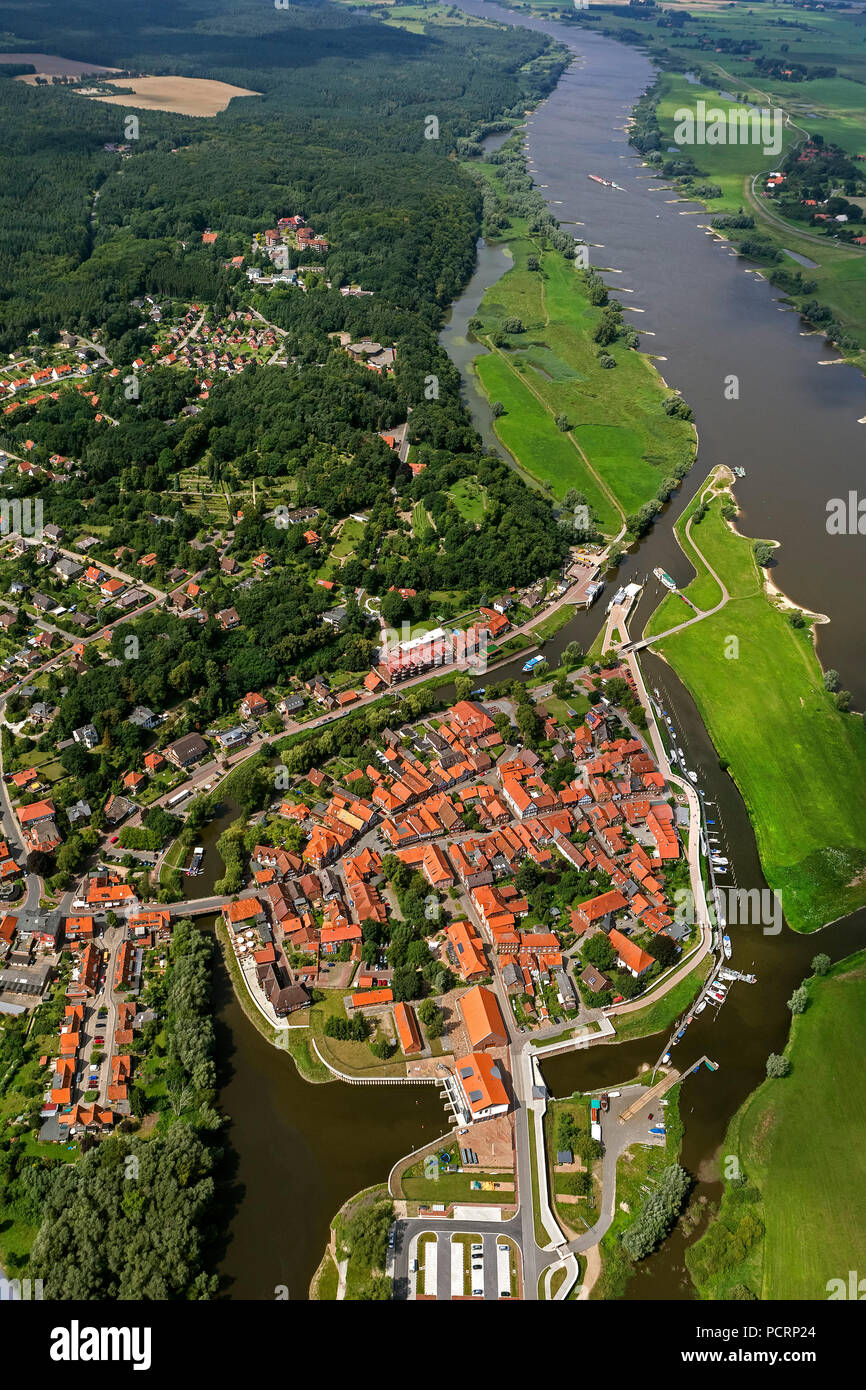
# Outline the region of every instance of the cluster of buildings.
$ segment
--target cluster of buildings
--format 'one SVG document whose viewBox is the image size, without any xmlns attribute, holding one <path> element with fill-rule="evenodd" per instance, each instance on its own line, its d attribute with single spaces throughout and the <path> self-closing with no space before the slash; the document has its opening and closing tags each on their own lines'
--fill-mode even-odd
<svg viewBox="0 0 866 1390">
<path fill-rule="evenodd" d="M 490 608 L 481 608 L 479 619 L 464 630 L 448 630 L 438 627 L 398 643 L 387 643 L 380 649 L 378 659 L 364 683 L 366 688 L 374 693 L 424 673 L 429 670 L 463 661 L 483 661 L 489 649 L 489 643 L 502 640 L 510 626 L 509 617 Z"/>
<path fill-rule="evenodd" d="M 639 979 L 655 962 L 631 940 L 647 931 L 677 933 L 662 871 L 681 854 L 675 814 L 665 796 L 665 783 L 642 740 L 609 736 L 604 717 L 594 708 L 570 738 L 576 776 L 557 791 L 545 781 L 542 759 L 532 751 L 507 748 L 490 714 L 475 700 L 456 703 L 436 727 L 425 721 L 412 729 L 413 752 L 399 735 L 386 729 L 376 762 L 350 774 L 315 806 L 285 801 L 280 814 L 301 826 L 307 840 L 299 853 L 260 844 L 252 854 L 254 892 L 226 910 L 227 925 L 243 932 L 240 955 L 251 955 L 257 970 L 267 968 L 267 990 L 283 1010 L 301 998 L 276 992 L 324 983 L 335 957 L 358 969 L 349 1009 L 391 1009 L 390 971 L 361 966 L 362 923 L 387 920 L 389 908 L 382 876 L 382 857 L 389 852 L 420 873 L 436 892 L 455 890 L 465 897 L 466 915 L 448 924 L 438 946 L 443 960 L 470 986 L 499 972 L 507 993 L 535 1000 L 538 1020 L 548 1017 L 543 994 L 552 985 L 567 1009 L 576 1006 L 576 993 L 556 932 L 528 927 L 529 905 L 512 881 L 525 857 L 544 867 L 558 858 L 611 884 L 572 911 L 568 930 L 577 937 L 600 929 L 609 933 L 620 964 Z M 325 783 L 324 774 L 311 768 L 307 779 L 318 791 Z M 412 1020 L 401 1013 L 394 1026 L 412 1032 Z M 365 795 L 355 794 L 352 785 L 364 779 Z"/>
<path fill-rule="evenodd" d="M 57 1057 L 44 1059 L 53 1069 L 41 1112 L 43 1125 L 39 1136 L 45 1140 L 63 1141 L 87 1133 L 107 1133 L 130 1111 L 129 1093 L 134 1076 L 138 1031 L 156 1016 L 130 997 L 117 1004 L 110 1038 L 107 1032 L 109 1013 L 104 1005 L 108 988 L 133 995 L 140 989 L 144 952 L 170 938 L 170 912 L 166 909 L 152 909 L 129 918 L 109 976 L 107 964 L 109 953 L 102 948 L 102 928 L 94 915 L 117 900 L 112 895 L 121 885 L 105 875 L 90 878 L 83 898 L 92 911 L 65 918 L 54 948 L 64 943 L 73 954 L 73 969 L 66 990 L 66 1003 L 60 1024 Z"/>
<path fill-rule="evenodd" d="M 200 386 L 208 390 L 216 373 L 238 374 L 262 351 L 274 351 L 279 345 L 279 338 L 274 330 L 259 322 L 250 311 L 230 311 L 227 316 L 228 327 L 204 321 L 198 325 L 201 310 L 194 303 L 179 324 L 171 329 L 165 344 L 153 344 L 151 353 L 163 367 L 179 364 L 194 373 Z M 137 371 L 145 366 L 144 359 L 139 358 L 133 365 Z"/>
</svg>

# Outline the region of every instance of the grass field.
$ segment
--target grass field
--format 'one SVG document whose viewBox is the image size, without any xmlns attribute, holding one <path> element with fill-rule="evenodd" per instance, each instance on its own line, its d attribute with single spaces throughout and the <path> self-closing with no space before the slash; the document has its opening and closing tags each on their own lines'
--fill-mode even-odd
<svg viewBox="0 0 866 1390">
<path fill-rule="evenodd" d="M 866 952 L 839 962 L 826 977 L 809 981 L 810 1007 L 794 1021 L 786 1053 L 793 1067 L 788 1077 L 767 1080 L 746 1101 L 730 1125 L 722 1152 L 736 1156 L 749 1187 L 727 1186 L 718 1221 L 689 1255 L 688 1264 L 704 1298 L 725 1298 L 732 1285 L 743 1283 L 763 1300 L 826 1300 L 829 1279 L 848 1279 L 848 1271 L 866 1269 L 866 1157 L 861 1140 L 862 1118 L 866 1104 L 866 1075 L 860 1061 L 866 1041 Z M 764 1223 L 763 1240 L 744 1241 L 741 1223 L 746 1212 Z"/>
<path fill-rule="evenodd" d="M 721 517 L 718 497 L 692 534 L 729 591 L 731 601 L 716 614 L 660 642 L 659 649 L 691 691 L 720 756 L 726 759 L 747 805 L 767 881 L 781 896 L 786 919 L 794 929 L 807 932 L 866 903 L 866 727 L 859 716 L 841 713 L 825 690 L 809 627 L 797 632 L 765 593 L 749 539 L 731 530 Z"/>
<path fill-rule="evenodd" d="M 477 313 L 482 325 L 476 335 L 492 350 L 476 360 L 475 369 L 489 400 L 505 407 L 495 426 L 500 439 L 527 473 L 538 479 L 560 500 L 571 487 L 585 494 L 605 534 L 617 534 L 625 516 L 653 497 L 674 464 L 694 457 L 694 431 L 688 423 L 666 416 L 661 405 L 668 392 L 648 358 L 618 342 L 607 349 L 618 365 L 611 370 L 601 367 L 593 335 L 603 310 L 590 305 L 583 279 L 569 260 L 530 237 L 524 220 L 514 217 L 508 243 L 514 259 L 513 267 L 485 296 Z M 524 332 L 504 334 L 507 346 L 494 346 L 494 336 L 501 342 L 506 320 L 520 318 Z M 495 166 L 471 165 L 496 187 Z M 556 417 L 565 416 L 571 428 L 565 432 L 556 425 Z M 528 269 L 529 256 L 535 257 L 541 269 Z"/>
<path fill-rule="evenodd" d="M 436 535 L 435 530 L 423 502 L 419 501 L 415 505 L 412 512 L 412 528 L 414 536 L 422 542 L 430 540 Z"/>
</svg>

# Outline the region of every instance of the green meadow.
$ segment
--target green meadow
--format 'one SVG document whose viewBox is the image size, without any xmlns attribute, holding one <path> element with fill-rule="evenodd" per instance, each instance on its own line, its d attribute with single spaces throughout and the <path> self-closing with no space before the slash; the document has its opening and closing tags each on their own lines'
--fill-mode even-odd
<svg viewBox="0 0 866 1390">
<path fill-rule="evenodd" d="M 860 1063 L 862 1042 L 866 1047 L 866 952 L 839 962 L 827 976 L 810 979 L 807 1012 L 794 1018 L 786 1054 L 792 1066 L 788 1077 L 768 1079 L 749 1097 L 731 1122 L 722 1152 L 737 1156 L 746 1186 L 727 1185 L 719 1216 L 686 1259 L 703 1298 L 725 1299 L 734 1285 L 745 1284 L 760 1300 L 826 1300 L 829 1279 L 848 1280 L 848 1271 L 866 1269 L 866 1158 L 861 1140 L 862 1116 L 866 1107 L 866 1072 Z"/>
<path fill-rule="evenodd" d="M 602 368 L 593 334 L 603 310 L 590 305 L 582 278 L 569 260 L 529 235 L 524 221 L 514 217 L 508 241 L 515 264 L 488 292 L 479 307 L 477 336 L 491 351 L 476 360 L 475 369 L 489 400 L 505 407 L 495 423 L 496 433 L 524 471 L 541 482 L 559 500 L 573 487 L 585 494 L 605 534 L 615 535 L 623 528 L 624 517 L 652 498 L 675 464 L 694 457 L 694 430 L 689 423 L 666 416 L 661 405 L 669 393 L 647 357 L 618 341 L 607 349 L 617 366 Z M 520 319 L 524 332 L 505 332 L 504 325 L 509 319 Z M 472 165 L 495 183 L 491 167 Z M 570 429 L 561 430 L 555 420 L 564 416 Z M 531 255 L 540 269 L 528 268 Z"/>
<path fill-rule="evenodd" d="M 809 627 L 797 631 L 765 593 L 750 539 L 734 532 L 721 517 L 722 498 L 714 498 L 704 519 L 692 529 L 692 537 L 729 591 L 730 601 L 716 614 L 658 642 L 658 649 L 691 691 L 721 759 L 725 759 L 747 805 L 767 882 L 781 895 L 785 916 L 794 929 L 808 932 L 866 903 L 866 726 L 858 715 L 840 713 L 824 686 Z M 685 619 L 683 604 L 668 596 L 649 624 L 647 636 Z M 700 561 L 698 577 L 684 592 L 706 607 L 710 578 Z M 682 545 L 682 517 L 675 530 Z"/>
</svg>

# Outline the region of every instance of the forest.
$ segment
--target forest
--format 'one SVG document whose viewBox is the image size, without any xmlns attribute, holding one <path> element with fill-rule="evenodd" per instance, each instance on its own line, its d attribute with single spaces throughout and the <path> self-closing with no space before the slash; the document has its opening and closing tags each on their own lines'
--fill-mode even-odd
<svg viewBox="0 0 866 1390">
<path fill-rule="evenodd" d="M 0 161 L 0 345 L 12 349 L 32 327 L 92 329 L 142 291 L 209 298 L 217 291 L 223 259 L 245 250 L 252 232 L 298 210 L 335 246 L 327 265 L 336 285 L 363 273 L 366 286 L 433 318 L 458 290 L 472 266 L 477 229 L 477 193 L 450 157 L 456 140 L 506 112 L 517 115 L 552 86 L 563 66 L 543 35 L 473 26 L 411 34 L 325 2 L 271 9 L 257 0 L 148 4 L 147 14 L 104 1 L 67 4 L 62 17 L 13 2 L 0 4 L 0 24 L 9 56 L 36 48 L 109 65 L 226 81 L 262 95 L 235 99 L 217 118 L 196 118 L 149 110 L 140 112 L 139 136 L 125 157 L 103 147 L 124 140 L 124 109 L 88 100 L 65 87 L 34 87 L 0 76 L 0 117 L 5 135 Z M 439 139 L 424 139 L 432 92 Z M 206 227 L 220 231 L 215 246 L 200 245 Z"/>
</svg>

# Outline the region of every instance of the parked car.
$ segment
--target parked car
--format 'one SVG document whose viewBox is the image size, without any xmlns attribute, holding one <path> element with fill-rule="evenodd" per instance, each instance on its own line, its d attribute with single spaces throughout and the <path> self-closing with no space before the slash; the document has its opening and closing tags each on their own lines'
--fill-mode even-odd
<svg viewBox="0 0 866 1390">
<path fill-rule="evenodd" d="M 97 1046 L 104 1046 L 105 1042 L 105 1036 L 96 1036 L 94 1039 L 94 1044 Z"/>
<path fill-rule="evenodd" d="M 111 837 L 110 843 L 112 844 L 116 844 L 119 840 L 119 836 L 115 835 L 115 836 Z"/>
</svg>

